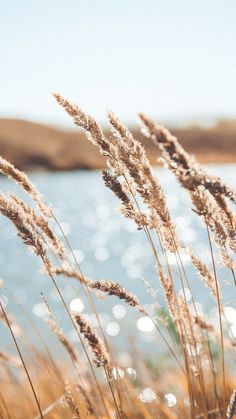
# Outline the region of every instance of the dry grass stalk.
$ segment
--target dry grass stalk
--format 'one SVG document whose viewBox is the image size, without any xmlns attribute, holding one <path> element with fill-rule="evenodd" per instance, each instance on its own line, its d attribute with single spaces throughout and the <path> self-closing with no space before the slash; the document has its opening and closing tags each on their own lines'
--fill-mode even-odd
<svg viewBox="0 0 236 419">
<path fill-rule="evenodd" d="M 215 280 L 213 275 L 208 268 L 207 265 L 202 262 L 200 258 L 199 258 L 191 252 L 190 254 L 193 264 L 197 270 L 200 276 L 204 283 L 210 290 L 215 299 L 216 297 L 216 293 Z"/>
<path fill-rule="evenodd" d="M 190 192 L 191 199 L 196 209 L 196 213 L 201 217 L 202 217 L 205 222 L 209 227 L 212 232 L 213 232 L 215 240 L 219 247 L 225 246 L 227 241 L 227 235 L 224 227 L 221 221 L 220 211 L 218 209 L 213 203 L 210 199 L 205 190 L 201 187 L 197 187 L 195 190 Z"/>
<path fill-rule="evenodd" d="M 212 196 L 216 198 L 220 195 L 222 195 L 228 198 L 234 203 L 236 203 L 236 193 L 230 188 L 218 177 L 216 177 L 207 173 L 199 166 L 194 157 L 189 155 L 178 142 L 177 138 L 172 135 L 165 127 L 155 123 L 149 118 L 143 114 L 140 114 L 139 116 L 145 128 L 144 132 L 146 136 L 150 137 L 159 147 L 162 152 L 164 157 L 168 164 L 170 169 L 175 173 L 179 180 L 183 179 L 186 187 L 188 181 L 188 189 L 194 190 L 197 187 L 201 185 L 210 192 Z M 183 177 L 187 177 L 184 181 Z"/>
<path fill-rule="evenodd" d="M 81 418 L 78 405 L 77 404 L 74 398 L 71 390 L 71 386 L 69 384 L 67 380 L 65 387 L 65 400 L 67 403 L 73 414 L 72 419 L 79 419 Z"/>
<path fill-rule="evenodd" d="M 128 195 L 128 194 L 124 187 L 117 177 L 113 175 L 107 170 L 103 170 L 102 174 L 105 185 L 115 194 L 117 198 L 121 201 L 122 205 L 119 211 L 127 218 L 134 220 L 140 230 L 144 227 L 144 226 L 148 228 L 153 228 L 156 226 L 156 222 L 153 222 L 153 219 L 148 215 L 141 213 L 141 211 L 137 210 L 135 203 Z"/>
<path fill-rule="evenodd" d="M 35 210 L 34 210 L 28 205 L 16 196 L 11 194 L 10 198 L 19 208 L 21 210 L 25 213 L 25 217 L 33 229 L 36 229 L 38 234 L 43 236 L 45 241 L 52 249 L 59 258 L 66 261 L 65 249 L 62 243 L 54 233 L 49 225 L 48 221 L 46 217 L 42 215 L 38 215 Z"/>
<path fill-rule="evenodd" d="M 194 316 L 194 321 L 197 326 L 202 330 L 207 332 L 207 336 L 209 336 L 217 343 L 219 343 L 221 338 L 219 333 L 215 326 L 207 321 L 200 317 Z M 234 342 L 231 341 L 226 338 L 224 343 L 225 347 L 228 351 L 234 352 L 235 350 L 235 346 Z"/>
<path fill-rule="evenodd" d="M 91 116 L 87 115 L 77 106 L 69 102 L 58 94 L 53 94 L 58 102 L 74 120 L 75 124 L 83 128 L 91 141 L 99 147 L 101 154 L 105 156 L 107 160 L 107 164 L 112 173 L 104 172 L 105 182 L 120 199 L 124 207 L 122 211 L 125 216 L 133 219 L 140 226 L 150 225 L 154 228 L 161 229 L 166 246 L 170 251 L 175 251 L 178 240 L 175 231 L 175 227 L 171 219 L 166 203 L 166 199 L 163 191 L 157 180 L 154 176 L 149 162 L 147 158 L 143 147 L 121 123 L 113 114 L 108 113 L 108 119 L 112 127 L 112 136 L 108 140 L 97 123 Z M 140 198 L 146 206 L 147 211 L 143 218 L 143 210 L 141 212 L 137 203 Z M 138 210 L 133 210 L 137 207 Z"/>
<path fill-rule="evenodd" d="M 24 243 L 32 249 L 35 254 L 42 257 L 46 257 L 46 250 L 44 246 L 44 243 L 39 235 L 35 233 L 33 229 L 31 224 L 29 224 L 24 212 L 20 209 L 18 205 L 15 204 L 13 200 L 8 199 L 2 194 L 0 194 L 0 212 L 10 220 L 16 227 L 18 236 L 22 239 Z"/>
<path fill-rule="evenodd" d="M 177 138 L 175 137 L 164 127 L 155 123 L 145 115 L 140 114 L 140 118 L 145 127 L 144 133 L 148 137 L 152 138 L 162 152 L 164 158 L 170 168 L 183 186 L 192 191 L 201 186 L 208 190 L 218 203 L 218 205 L 222 199 L 223 202 L 223 197 L 225 196 L 232 200 L 235 204 L 236 200 L 236 196 L 235 192 L 222 182 L 220 178 L 217 178 L 203 171 L 203 170 L 196 161 L 194 157 L 188 154 L 179 143 Z M 233 216 L 230 211 L 228 215 Z"/>
<path fill-rule="evenodd" d="M 98 417 L 94 409 L 88 396 L 88 391 L 82 387 L 83 386 L 79 383 L 77 383 L 77 386 L 83 397 L 86 403 L 86 416 L 91 415 L 96 417 L 97 419 Z"/>
<path fill-rule="evenodd" d="M 236 414 L 236 391 L 235 389 L 230 399 L 230 401 L 227 409 L 226 416 L 227 419 L 233 419 L 233 418 Z"/>
<path fill-rule="evenodd" d="M 103 366 L 106 370 L 108 373 L 109 377 L 111 377 L 111 373 L 112 369 L 110 358 L 108 353 L 105 347 L 100 339 L 97 335 L 93 327 L 89 324 L 87 320 L 83 319 L 85 318 L 79 314 L 74 314 L 73 316 L 77 325 L 78 325 L 80 333 L 83 335 L 91 350 L 94 356 L 94 361 L 97 366 L 98 367 Z"/>
<path fill-rule="evenodd" d="M 15 336 L 14 332 L 10 323 L 6 312 L 0 300 L 0 307 L 10 333 L 21 362 L 24 370 L 31 389 L 32 393 L 38 409 L 39 413 L 41 419 L 43 418 L 43 416 L 39 400 L 33 383 L 28 369 L 21 351 Z"/>
<path fill-rule="evenodd" d="M 46 270 L 52 281 L 71 320 L 77 332 L 77 330 L 65 301 L 62 294 L 59 289 L 55 281 L 53 265 L 47 255 L 46 243 L 40 235 L 31 212 L 28 207 L 23 205 L 19 205 L 19 202 L 15 199 L 11 197 L 7 199 L 3 194 L 0 194 L 0 212 L 10 220 L 16 227 L 18 236 L 22 239 L 25 244 L 30 247 L 37 256 L 40 256 L 46 269 Z M 96 336 L 96 332 L 94 330 L 94 335 L 98 341 L 100 339 Z M 83 345 L 82 345 L 86 355 L 87 356 L 87 352 Z M 92 365 L 89 358 L 87 358 L 92 368 Z M 64 339 L 64 346 L 67 343 Z M 97 378 L 94 376 L 95 382 Z M 85 319 L 84 321 L 85 325 L 86 323 Z M 39 409 L 41 407 L 38 405 Z M 92 371 L 94 373 L 93 368 Z"/>
<path fill-rule="evenodd" d="M 43 197 L 31 182 L 28 177 L 25 173 L 17 169 L 8 161 L 2 157 L 0 157 L 0 172 L 4 175 L 8 177 L 10 179 L 14 181 L 23 188 L 26 193 L 35 201 L 38 207 L 46 217 L 50 217 L 50 210 L 46 204 L 44 202 Z"/>
<path fill-rule="evenodd" d="M 227 247 L 231 247 L 231 250 L 235 251 L 235 245 L 232 239 L 232 235 L 227 230 L 222 222 L 222 211 L 215 205 L 211 202 L 206 192 L 199 187 L 195 191 L 190 193 L 192 201 L 195 206 L 197 214 L 202 217 L 206 225 L 210 230 L 213 234 L 214 240 L 219 249 L 221 255 L 221 259 L 222 265 L 231 270 L 235 268 L 235 264 L 228 252 Z"/>
<path fill-rule="evenodd" d="M 118 297 L 119 299 L 123 300 L 130 306 L 137 309 L 138 310 L 142 313 L 145 313 L 144 308 L 140 306 L 140 303 L 136 296 L 129 292 L 124 288 L 119 285 L 119 283 L 115 283 L 111 281 L 106 281 L 102 280 L 100 281 L 92 281 L 89 283 L 89 287 L 93 289 L 95 289 L 104 292 L 109 295 Z"/>
<path fill-rule="evenodd" d="M 228 205 L 225 198 L 227 198 L 236 204 L 236 193 L 230 188 L 219 178 L 206 173 L 199 165 L 194 158 L 187 153 L 179 143 L 177 139 L 164 127 L 155 123 L 143 114 L 140 114 L 140 118 L 145 128 L 145 132 L 146 136 L 153 139 L 154 143 L 158 145 L 169 168 L 175 175 L 183 187 L 188 191 L 197 211 L 198 215 L 203 216 L 205 222 L 212 232 L 215 242 L 219 246 L 224 266 L 232 271 L 233 278 L 236 286 L 236 279 L 233 271 L 234 267 L 234 263 L 226 249 L 227 245 L 234 253 L 236 250 L 236 243 L 235 232 L 236 220 L 234 214 Z M 208 191 L 212 199 L 208 196 Z"/>
<path fill-rule="evenodd" d="M 61 328 L 60 328 L 56 319 L 49 304 L 43 295 L 42 294 L 43 301 L 46 306 L 48 310 L 49 317 L 46 321 L 55 335 L 56 335 L 66 350 L 73 361 L 73 362 L 77 362 L 78 360 L 76 353 L 71 343 L 65 336 Z"/>
<path fill-rule="evenodd" d="M 157 269 L 164 292 L 167 306 L 178 333 L 185 363 L 185 381 L 183 387 L 188 386 L 190 401 L 190 410 L 182 409 L 179 402 L 176 411 L 178 417 L 204 417 L 221 412 L 222 397 L 217 395 L 222 391 L 215 377 L 211 378 L 210 369 L 205 372 L 202 368 L 202 362 L 207 354 L 211 359 L 210 346 L 205 336 L 209 334 L 217 341 L 221 341 L 223 354 L 224 350 L 223 335 L 219 335 L 214 327 L 198 316 L 192 314 L 185 298 L 177 297 L 171 269 L 166 256 L 166 269 L 162 267 L 149 229 L 153 229 L 157 236 L 163 255 L 169 250 L 179 256 L 179 251 L 183 246 L 178 239 L 174 224 L 167 207 L 165 195 L 158 181 L 154 176 L 143 147 L 130 132 L 112 113 L 108 114 L 112 134 L 110 138 L 106 138 L 97 122 L 78 107 L 56 94 L 57 101 L 73 118 L 76 124 L 86 131 L 89 138 L 100 150 L 101 154 L 106 157 L 109 171 L 104 171 L 103 178 L 105 183 L 119 199 L 122 205 L 121 212 L 127 217 L 135 221 L 139 228 L 143 229 L 150 243 L 157 262 Z M 62 246 L 50 227 L 47 218 L 53 212 L 45 205 L 42 197 L 31 184 L 26 176 L 2 159 L 0 159 L 0 171 L 20 185 L 35 200 L 41 213 L 35 211 L 17 197 L 0 195 L 0 212 L 11 220 L 16 227 L 19 236 L 43 261 L 68 312 L 67 306 L 55 280 L 56 274 L 63 274 L 69 278 L 75 278 L 88 289 L 95 289 L 117 297 L 133 307 L 146 314 L 136 297 L 118 284 L 111 281 L 93 281 L 72 269 Z M 233 261 L 227 249 L 236 250 L 235 217 L 226 198 L 236 202 L 235 194 L 217 178 L 207 175 L 192 157 L 185 152 L 176 139 L 165 128 L 157 126 L 145 117 L 141 116 L 150 136 L 157 142 L 170 168 L 175 174 L 184 188 L 188 190 L 198 215 L 204 218 L 207 228 L 207 232 L 211 231 L 219 247 L 224 264 L 231 270 L 234 266 Z M 111 379 L 112 366 L 108 351 L 92 326 L 85 317 L 79 314 L 72 314 L 80 341 L 82 334 L 92 352 L 95 364 L 104 367 L 107 374 Z M 221 305 L 213 251 L 212 260 L 214 271 L 214 276 L 200 259 L 191 253 L 192 261 L 204 282 L 218 302 L 220 318 Z M 51 327 L 75 363 L 78 359 L 73 347 L 64 335 L 48 305 Z M 66 384 L 65 397 L 74 417 L 85 417 L 79 409 L 81 401 L 73 397 L 70 386 Z M 136 411 L 148 419 L 153 412 L 157 416 L 165 411 L 165 417 L 172 417 L 167 408 L 155 406 L 155 412 L 151 409 L 137 406 Z M 47 255 L 49 246 L 63 263 L 62 267 L 54 268 Z M 100 409 L 93 411 L 84 387 L 79 383 L 78 388 L 85 399 L 89 414 L 100 415 Z M 232 418 L 235 413 L 236 396 L 234 391 L 229 406 L 227 416 Z M 112 390 L 113 401 L 116 406 L 116 394 L 119 398 L 118 417 L 124 406 L 123 398 L 117 387 L 115 397 Z M 109 397 L 104 390 L 101 394 L 104 412 L 111 406 Z M 185 272 L 180 259 L 176 257 L 181 281 L 183 287 L 182 271 Z M 0 413 L 5 412 L 4 401 L 0 396 Z M 135 417 L 134 412 L 127 409 L 128 417 Z M 94 395 L 100 390 L 98 382 L 94 380 L 97 386 Z M 198 354 L 198 343 L 202 344 L 202 351 Z M 214 384 L 214 392 L 206 389 Z M 125 401 L 130 398 L 126 391 Z M 27 412 L 24 417 L 31 417 Z M 223 391 L 225 395 L 225 381 Z"/>
<path fill-rule="evenodd" d="M 205 331 L 209 334 L 210 334 L 213 339 L 218 342 L 220 341 L 220 338 L 219 334 L 216 329 L 215 326 L 209 323 L 200 317 L 194 316 L 194 321 L 197 326 L 201 329 Z"/>
<path fill-rule="evenodd" d="M 97 123 L 74 105 L 63 99 L 60 95 L 56 95 L 57 100 L 74 119 L 76 124 L 83 128 L 87 133 L 89 138 L 99 147 L 102 154 L 106 157 L 108 166 L 111 171 L 103 173 L 106 185 L 116 194 L 121 201 L 123 206 L 122 211 L 127 217 L 134 219 L 140 228 L 144 229 L 148 237 L 148 233 L 145 229 L 150 227 L 150 218 L 153 226 L 160 236 L 165 250 L 176 252 L 180 244 L 176 233 L 175 228 L 166 205 L 166 199 L 161 187 L 153 175 L 145 154 L 143 147 L 134 139 L 132 135 L 113 114 L 108 114 L 108 119 L 112 126 L 112 136 L 109 142 L 97 127 Z M 180 324 L 179 330 L 182 334 L 182 342 L 186 332 L 186 325 L 181 321 L 181 317 L 176 312 L 179 303 L 176 299 L 173 283 L 171 277 L 167 277 L 159 266 L 161 281 L 164 289 L 166 300 L 172 316 L 176 324 Z M 135 208 L 142 216 L 144 211 L 140 209 L 139 203 L 140 199 L 146 207 L 145 213 L 145 218 L 137 219 L 136 215 L 133 210 Z M 157 257 L 155 248 L 149 235 L 150 242 L 153 247 L 155 256 Z M 194 336 L 192 330 L 192 341 L 194 341 Z M 94 126 L 96 129 L 94 133 Z"/>
<path fill-rule="evenodd" d="M 79 390 L 83 396 L 86 402 L 87 407 L 87 411 L 91 414 L 95 411 L 94 410 L 92 406 L 86 390 L 83 386 L 83 380 L 81 376 L 77 367 L 78 362 L 78 358 L 76 353 L 72 344 L 65 336 L 62 329 L 60 328 L 56 319 L 48 302 L 45 298 L 43 294 L 42 295 L 43 301 L 47 307 L 49 315 L 49 319 L 46 320 L 51 329 L 58 338 L 68 353 L 72 361 L 78 375 L 79 380 L 76 384 Z"/>
<path fill-rule="evenodd" d="M 187 345 L 188 345 L 189 351 L 195 350 L 197 344 L 200 343 L 201 339 L 200 335 L 198 334 L 196 329 L 193 324 L 196 324 L 195 320 L 191 312 L 190 311 L 187 301 L 185 299 L 181 297 L 177 297 L 178 311 L 178 315 L 176 320 L 176 326 L 178 327 L 179 335 L 182 336 L 183 343 L 184 341 L 186 346 Z"/>
<path fill-rule="evenodd" d="M 202 329 L 206 330 L 211 333 L 215 333 L 215 327 L 211 324 L 207 323 L 206 321 L 199 317 L 195 316 L 194 317 L 194 322 Z"/>
<path fill-rule="evenodd" d="M 227 268 L 231 270 L 234 270 L 236 265 L 235 261 L 232 258 L 225 249 L 220 249 L 221 260 L 221 264 Z"/>
<path fill-rule="evenodd" d="M 84 277 L 81 273 L 74 270 L 69 266 L 67 265 L 64 266 L 51 269 L 54 275 L 63 275 L 70 279 L 73 278 L 77 280 L 82 284 L 86 284 L 85 285 L 89 284 L 89 280 L 90 281 L 87 277 Z"/>
<path fill-rule="evenodd" d="M 83 276 L 79 273 L 69 268 L 60 267 L 53 270 L 55 274 L 62 274 L 69 278 L 74 278 L 91 289 L 95 289 L 103 292 L 109 295 L 118 297 L 120 299 L 125 301 L 129 306 L 137 308 L 140 312 L 144 312 L 142 307 L 137 297 L 127 290 L 119 285 L 119 284 L 112 281 L 104 281 L 106 280 L 95 281 Z"/>
<path fill-rule="evenodd" d="M 107 155 L 110 151 L 111 146 L 110 145 L 106 138 L 105 138 L 100 126 L 97 123 L 92 117 L 84 113 L 77 105 L 73 104 L 64 98 L 58 93 L 54 93 L 53 95 L 57 101 L 73 119 L 76 125 L 80 127 L 85 130 L 88 134 L 90 139 L 94 144 L 99 146 L 102 154 Z"/>
<path fill-rule="evenodd" d="M 228 234 L 228 243 L 230 248 L 236 253 L 236 219 L 235 215 L 229 206 L 224 196 L 220 195 L 216 197 L 215 198 L 215 199 L 218 205 L 219 210 L 220 208 L 220 213 L 224 223 L 226 230 Z"/>
<path fill-rule="evenodd" d="M 177 301 L 176 296 L 174 289 L 174 285 L 172 279 L 167 276 L 161 266 L 159 266 L 157 270 L 158 270 L 158 273 L 161 284 L 163 288 L 164 293 L 168 309 L 174 322 L 178 322 L 178 313 L 176 309 L 177 305 Z"/>
</svg>

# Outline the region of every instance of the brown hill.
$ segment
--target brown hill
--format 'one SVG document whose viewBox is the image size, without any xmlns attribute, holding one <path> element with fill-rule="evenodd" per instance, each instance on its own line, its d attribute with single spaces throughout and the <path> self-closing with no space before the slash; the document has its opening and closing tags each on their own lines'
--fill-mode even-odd
<svg viewBox="0 0 236 419">
<path fill-rule="evenodd" d="M 99 154 L 96 148 L 89 142 L 81 131 L 67 131 L 44 125 L 21 120 L 9 119 L 0 119 L 0 154 L 15 164 L 18 168 L 26 170 L 36 169 L 55 170 L 95 169 L 104 167 L 104 160 Z M 181 143 L 190 153 L 195 154 L 199 161 L 213 163 L 221 163 L 236 162 L 236 121 L 223 121 L 210 128 L 205 128 L 193 126 L 173 129 L 172 131 L 179 139 Z M 159 155 L 156 147 L 148 140 L 144 138 L 136 127 L 132 131 L 145 145 L 149 157 L 152 163 L 156 165 L 156 160 Z"/>
</svg>

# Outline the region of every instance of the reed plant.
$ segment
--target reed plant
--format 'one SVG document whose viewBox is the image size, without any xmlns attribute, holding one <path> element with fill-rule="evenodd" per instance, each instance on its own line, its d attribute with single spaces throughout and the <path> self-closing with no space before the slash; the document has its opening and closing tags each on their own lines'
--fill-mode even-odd
<svg viewBox="0 0 236 419">
<path fill-rule="evenodd" d="M 0 299 L 1 320 L 6 324 L 16 349 L 17 358 L 1 350 L 0 354 L 2 386 L 0 392 L 0 416 L 4 418 L 138 418 L 233 418 L 236 414 L 235 363 L 235 338 L 228 332 L 231 326 L 222 292 L 223 283 L 219 263 L 223 266 L 231 281 L 232 295 L 235 291 L 236 219 L 235 215 L 236 193 L 219 178 L 207 173 L 181 146 L 177 139 L 165 128 L 157 124 L 145 115 L 139 114 L 143 133 L 154 142 L 162 154 L 162 160 L 190 197 L 193 212 L 204 222 L 210 253 L 207 265 L 180 237 L 178 228 L 169 210 L 165 193 L 148 160 L 143 146 L 113 113 L 107 114 L 112 133 L 107 137 L 95 119 L 59 94 L 53 94 L 56 100 L 99 150 L 106 160 L 108 168 L 102 172 L 103 182 L 119 200 L 121 214 L 135 223 L 137 227 L 145 236 L 155 261 L 153 268 L 158 282 L 161 286 L 165 300 L 165 307 L 160 307 L 159 301 L 154 300 L 155 313 L 144 306 L 132 292 L 109 279 L 94 280 L 84 275 L 68 240 L 54 212 L 26 175 L 4 159 L 0 157 L 0 172 L 21 187 L 31 199 L 31 206 L 16 195 L 0 193 L 0 212 L 13 223 L 21 240 L 41 259 L 43 268 L 56 291 L 61 302 L 63 315 L 68 317 L 78 339 L 78 344 L 73 344 L 61 328 L 45 296 L 41 295 L 47 311 L 46 322 L 68 355 L 68 362 L 52 355 L 50 347 L 44 341 L 45 351 L 40 351 L 31 343 L 27 358 L 24 349 L 27 338 L 25 331 L 19 340 L 15 333 L 14 322 Z M 142 373 L 133 378 L 134 369 L 128 368 L 125 374 L 120 366 L 115 351 L 108 343 L 95 303 L 97 292 L 119 299 L 133 310 L 150 319 L 157 331 L 157 349 L 161 341 L 173 359 L 162 373 L 157 374 L 150 363 L 139 355 L 134 346 L 132 356 Z M 217 324 L 210 323 L 206 314 L 200 312 L 184 265 L 183 254 L 187 254 L 197 274 L 195 281 L 202 280 L 217 309 Z M 85 300 L 94 314 L 97 324 L 96 329 L 85 314 L 70 311 L 57 281 L 61 275 L 72 281 L 78 295 Z M 59 239 L 52 227 L 52 220 L 60 230 L 63 238 Z M 152 300 L 157 298 L 146 280 L 147 291 Z M 176 390 L 175 394 L 168 393 L 168 380 Z M 192 309 L 186 294 L 191 294 Z M 221 354 L 218 360 L 215 356 L 216 349 Z M 175 260 L 177 269 L 171 264 L 171 258 Z"/>
</svg>

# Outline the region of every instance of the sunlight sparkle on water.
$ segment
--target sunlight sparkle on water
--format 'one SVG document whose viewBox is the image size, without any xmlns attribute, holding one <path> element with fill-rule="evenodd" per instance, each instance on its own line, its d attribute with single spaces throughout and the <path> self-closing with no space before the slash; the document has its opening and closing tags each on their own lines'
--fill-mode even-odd
<svg viewBox="0 0 236 419">
<path fill-rule="evenodd" d="M 177 401 L 177 400 L 174 394 L 170 393 L 167 393 L 164 397 L 164 399 L 168 407 L 172 407 L 176 405 Z"/>
<path fill-rule="evenodd" d="M 35 316 L 40 317 L 44 317 L 48 315 L 48 310 L 45 304 L 43 303 L 38 303 L 34 305 L 32 310 L 35 315 Z"/>
<path fill-rule="evenodd" d="M 60 229 L 58 225 L 57 228 L 56 226 L 57 232 L 62 237 L 64 232 L 64 235 L 66 235 L 66 236 L 70 234 L 71 228 L 69 224 L 70 223 L 64 222 L 60 222 Z M 61 232 L 63 231 L 63 233 Z"/>
<path fill-rule="evenodd" d="M 0 295 L 0 300 L 1 304 L 3 307 L 5 309 L 8 303 L 8 298 L 4 295 Z"/>
<path fill-rule="evenodd" d="M 137 374 L 135 369 L 128 367 L 130 368 L 126 368 L 126 371 L 129 376 L 133 379 L 136 379 Z"/>
<path fill-rule="evenodd" d="M 105 220 L 109 217 L 110 213 L 110 208 L 104 205 L 103 205 L 96 207 L 96 213 L 98 217 L 99 218 L 103 220 Z"/>
<path fill-rule="evenodd" d="M 236 339 L 236 324 L 234 324 L 229 328 L 229 332 L 228 330 L 230 336 L 232 339 Z"/>
<path fill-rule="evenodd" d="M 185 300 L 185 297 L 187 301 L 190 301 L 192 297 L 190 290 L 187 288 L 183 288 L 185 289 L 180 289 L 178 293 L 179 297 L 184 298 Z"/>
<path fill-rule="evenodd" d="M 70 309 L 75 312 L 81 313 L 83 311 L 84 307 L 84 305 L 80 298 L 76 298 L 72 300 L 70 304 Z"/>
<path fill-rule="evenodd" d="M 60 297 L 56 289 L 54 288 L 52 288 L 49 293 L 51 299 L 55 301 L 60 301 Z"/>
<path fill-rule="evenodd" d="M 117 367 L 113 367 L 112 370 L 112 374 L 115 380 L 118 380 L 123 378 L 125 373 L 124 372 L 121 368 Z"/>
<path fill-rule="evenodd" d="M 143 316 L 138 319 L 136 324 L 138 329 L 139 330 L 143 332 L 152 332 L 154 329 L 154 325 L 152 321 L 149 317 L 145 316 Z"/>
<path fill-rule="evenodd" d="M 147 403 L 149 403 L 153 401 L 157 400 L 157 397 L 155 393 L 152 389 L 148 387 L 149 388 L 145 388 L 142 392 L 139 393 L 139 398 L 142 402 Z"/>
<path fill-rule="evenodd" d="M 175 257 L 177 256 L 169 251 L 166 252 L 166 253 L 168 260 L 169 265 L 178 265 L 178 258 Z M 180 256 L 182 264 L 186 264 L 190 263 L 190 256 L 186 251 L 182 250 L 183 251 L 179 251 Z M 163 262 L 165 262 L 164 258 L 163 257 Z"/>
<path fill-rule="evenodd" d="M 74 255 L 78 264 L 82 263 L 85 257 L 83 252 L 80 250 L 77 249 L 73 250 Z"/>
<path fill-rule="evenodd" d="M 123 319 L 126 315 L 126 307 L 124 305 L 118 304 L 113 307 L 112 312 L 115 318 L 119 319 Z"/>
<path fill-rule="evenodd" d="M 24 304 L 27 298 L 27 292 L 23 290 L 16 290 L 14 293 L 14 301 L 18 303 L 19 304 Z"/>
<path fill-rule="evenodd" d="M 204 313 L 203 308 L 201 304 L 202 303 L 196 302 L 194 304 L 190 304 L 189 309 L 192 314 L 195 315 L 197 311 L 198 316 L 204 316 Z"/>
<path fill-rule="evenodd" d="M 229 306 L 224 308 L 224 313 L 227 320 L 230 324 L 236 324 L 236 310 L 232 307 Z"/>
<path fill-rule="evenodd" d="M 135 279 L 141 276 L 142 276 L 143 272 L 143 270 L 141 266 L 139 265 L 132 265 L 128 267 L 126 273 L 127 271 L 127 276 L 133 279 Z"/>
<path fill-rule="evenodd" d="M 120 332 L 120 325 L 116 322 L 109 322 L 106 328 L 106 331 L 108 335 L 113 337 L 117 336 Z"/>
<path fill-rule="evenodd" d="M 109 257 L 109 252 L 107 248 L 103 247 L 100 247 L 95 250 L 95 257 L 97 260 L 102 262 L 107 260 Z"/>
<path fill-rule="evenodd" d="M 127 352 L 122 352 L 117 355 L 117 359 L 119 363 L 123 368 L 128 368 L 131 364 L 132 366 L 132 360 L 131 355 Z"/>
<path fill-rule="evenodd" d="M 190 356 L 194 357 L 195 356 L 200 355 L 202 348 L 202 347 L 201 343 L 196 343 L 195 347 L 194 345 L 187 344 L 186 347 L 187 351 L 189 355 Z"/>
</svg>

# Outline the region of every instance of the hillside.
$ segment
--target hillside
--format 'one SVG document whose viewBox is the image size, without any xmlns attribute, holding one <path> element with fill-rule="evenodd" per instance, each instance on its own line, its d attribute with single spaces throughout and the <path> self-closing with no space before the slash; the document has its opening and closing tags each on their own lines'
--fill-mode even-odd
<svg viewBox="0 0 236 419">
<path fill-rule="evenodd" d="M 34 169 L 41 170 L 63 170 L 86 169 L 95 169 L 104 167 L 104 160 L 99 154 L 96 148 L 89 142 L 81 131 L 69 130 L 62 130 L 44 125 L 21 120 L 9 119 L 0 119 L 0 152 L 2 156 L 8 159 L 16 165 L 19 169 L 30 170 Z M 223 121 L 210 128 L 193 127 L 185 127 L 171 130 L 179 139 L 182 145 L 191 153 L 196 155 L 200 162 L 217 163 L 221 163 L 236 162 L 236 121 Z M 152 164 L 156 164 L 156 160 L 159 155 L 156 147 L 148 140 L 144 138 L 136 127 L 132 131 L 145 145 L 148 155 L 151 160 Z"/>
</svg>

